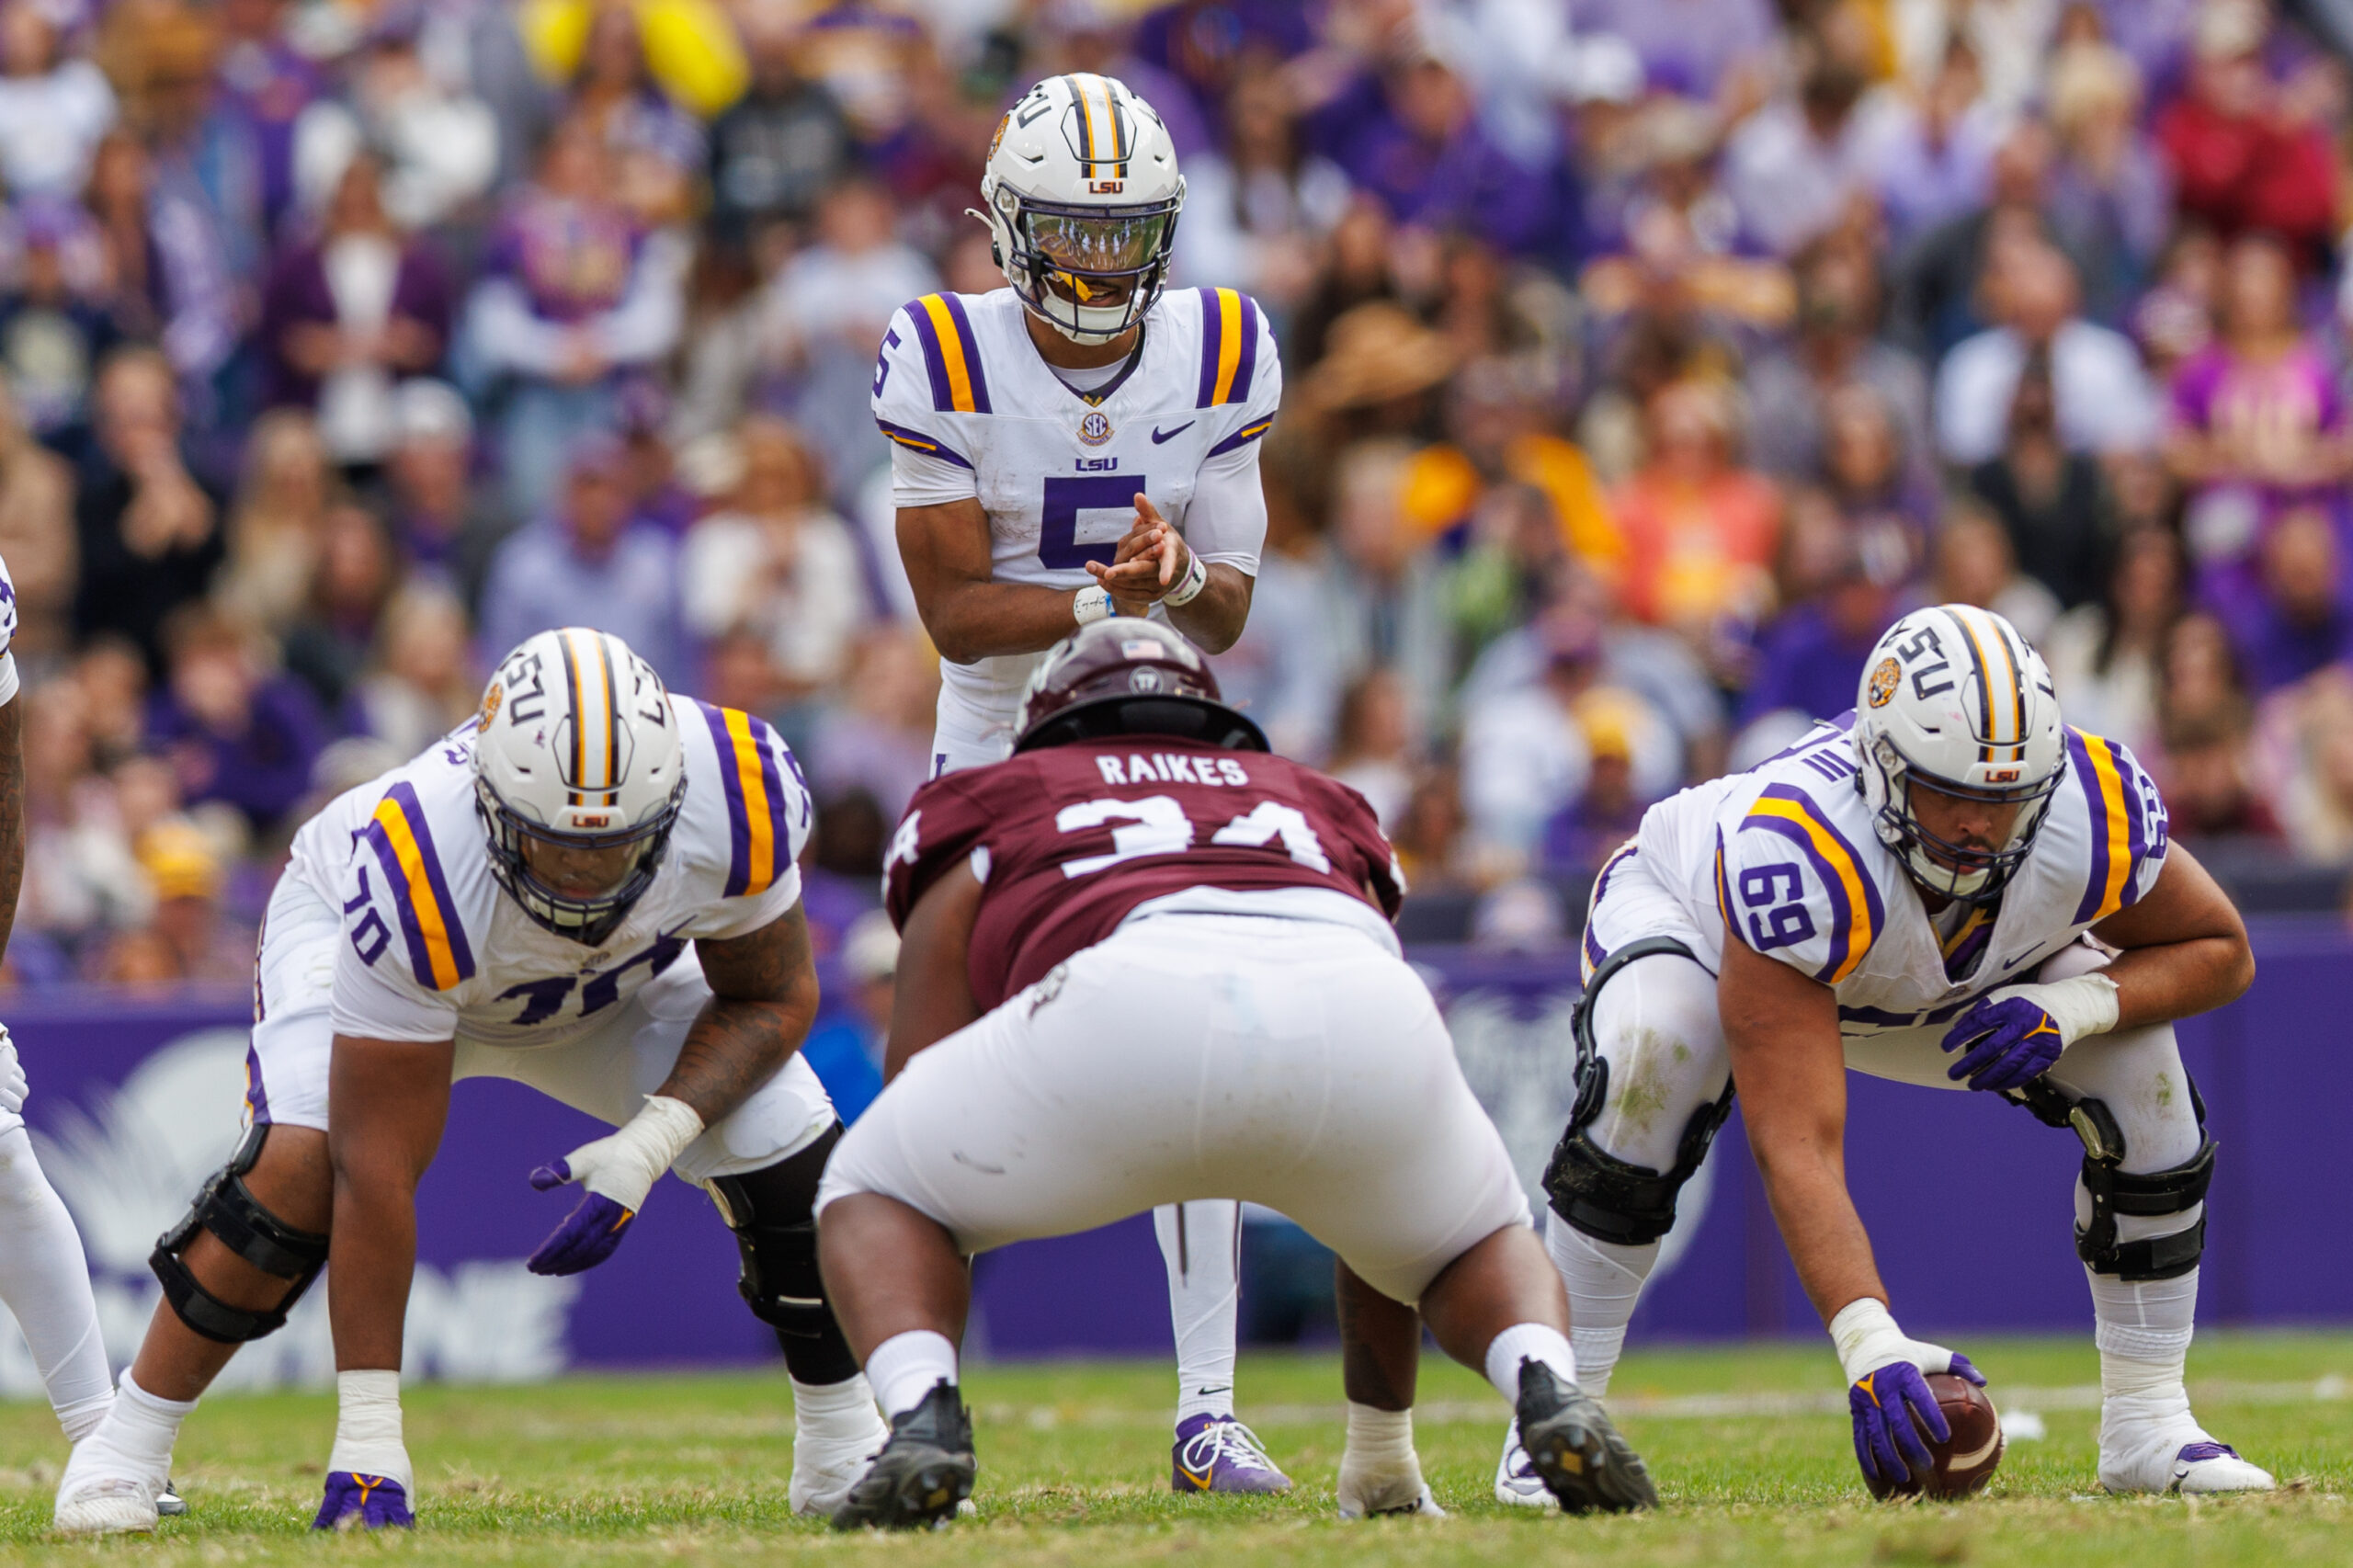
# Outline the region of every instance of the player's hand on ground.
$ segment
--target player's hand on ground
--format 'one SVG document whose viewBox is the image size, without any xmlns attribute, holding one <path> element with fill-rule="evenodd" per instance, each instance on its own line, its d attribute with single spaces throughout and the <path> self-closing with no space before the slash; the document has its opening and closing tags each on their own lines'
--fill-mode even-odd
<svg viewBox="0 0 2353 1568">
<path fill-rule="evenodd" d="M 1949 1373 L 1982 1387 L 1986 1381 L 1965 1358 L 1945 1346 L 1905 1336 L 1880 1299 L 1865 1296 L 1851 1302 L 1830 1321 L 1829 1329 L 1847 1381 L 1856 1456 L 1867 1480 L 1892 1484 L 1933 1465 L 1922 1434 L 1940 1443 L 1951 1440 L 1950 1426 L 1924 1380 L 1927 1374 Z"/>
<path fill-rule="evenodd" d="M 11 1113 L 20 1113 L 28 1092 L 28 1084 L 15 1043 L 5 1024 L 0 1024 L 0 1108 Z"/>
<path fill-rule="evenodd" d="M 2112 1028 L 2117 1017 L 2116 987 L 2105 976 L 2094 974 L 2047 983 L 2031 983 L 2003 987 L 1978 999 L 1954 1022 L 1941 1043 L 1946 1052 L 1967 1048 L 1965 1053 L 1949 1071 L 1950 1080 L 1967 1080 L 1972 1090 L 2001 1091 L 2024 1086 L 2048 1071 L 2067 1047 L 2085 1035 Z"/>
<path fill-rule="evenodd" d="M 596 1266 L 616 1250 L 655 1181 L 704 1127 L 699 1114 L 677 1099 L 654 1095 L 636 1117 L 613 1133 L 576 1148 L 567 1155 L 531 1172 L 531 1186 L 542 1191 L 576 1181 L 586 1190 L 582 1201 L 527 1262 L 530 1272 L 567 1276 Z"/>
</svg>

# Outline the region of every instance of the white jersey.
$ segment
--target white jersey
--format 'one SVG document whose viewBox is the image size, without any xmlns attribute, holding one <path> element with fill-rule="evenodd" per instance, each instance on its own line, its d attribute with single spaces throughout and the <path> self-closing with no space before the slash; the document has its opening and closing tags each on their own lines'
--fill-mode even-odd
<svg viewBox="0 0 2353 1568">
<path fill-rule="evenodd" d="M 1632 848 L 1650 876 L 1669 889 L 1699 937 L 1698 957 L 1711 971 L 1721 970 L 1722 934 L 1728 923 L 1749 947 L 1835 988 L 1843 1031 L 1853 1035 L 1944 1022 L 1981 993 L 2018 982 L 2089 927 L 2139 900 L 2156 881 L 2167 846 L 2167 814 L 2154 785 L 2122 744 L 2075 730 L 2066 732 L 2067 777 L 2061 781 L 2031 850 L 1994 908 L 1969 910 L 1949 933 L 1940 934 L 1899 859 L 1879 838 L 1857 780 L 1849 713 L 1815 728 L 1796 744 L 1751 770 L 1689 789 L 1649 810 Z M 1595 903 L 1607 898 L 1611 870 L 1606 867 Z"/>
<path fill-rule="evenodd" d="M 1201 560 L 1257 574 L 1266 517 L 1256 483 L 1257 441 L 1270 426 L 1282 392 L 1279 354 L 1271 329 L 1250 297 L 1230 288 L 1165 290 L 1144 316 L 1142 349 L 1114 381 L 1085 397 L 1062 381 L 1029 338 L 1024 305 L 1009 287 L 981 295 L 938 293 L 915 300 L 894 312 L 880 355 L 870 402 L 877 423 L 894 444 L 894 503 L 904 508 L 978 498 L 991 523 L 994 581 L 1072 589 L 1088 585 L 1087 561 L 1108 563 L 1134 518 L 1133 495 L 1145 493 Z M 997 656 L 942 667 L 945 685 L 978 712 L 1008 726 L 1040 653 Z M 1197 491 L 1239 479 L 1246 504 L 1191 508 Z"/>
<path fill-rule="evenodd" d="M 800 900 L 799 858 L 813 812 L 799 766 L 777 733 L 757 718 L 671 695 L 667 710 L 684 736 L 687 785 L 679 815 L 655 879 L 617 931 L 593 949 L 536 924 L 495 881 L 476 806 L 471 721 L 404 767 L 337 798 L 297 835 L 287 875 L 302 878 L 343 912 L 344 941 L 336 955 L 332 1018 L 334 1032 L 365 1038 L 528 1048 L 570 1042 L 597 1026 L 599 1015 L 680 960 L 696 938 L 740 937 L 774 921 Z"/>
</svg>

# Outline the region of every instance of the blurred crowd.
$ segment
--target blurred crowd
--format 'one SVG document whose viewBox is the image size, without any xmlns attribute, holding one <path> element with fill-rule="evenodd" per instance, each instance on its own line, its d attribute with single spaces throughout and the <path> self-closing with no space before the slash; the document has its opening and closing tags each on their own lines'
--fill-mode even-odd
<svg viewBox="0 0 2353 1568">
<path fill-rule="evenodd" d="M 890 827 L 926 770 L 938 672 L 894 559 L 886 448 L 866 412 L 875 347 L 890 312 L 925 290 L 1002 286 L 971 204 L 995 120 L 1032 79 L 1064 69 L 1117 74 L 1167 121 L 1188 181 L 1174 281 L 1246 288 L 1277 324 L 1290 392 L 1263 457 L 1271 527 L 1250 629 L 1219 671 L 1283 749 L 1327 766 L 1374 801 L 1421 890 L 1483 942 L 1543 944 L 1574 926 L 1578 883 L 1663 794 L 1776 751 L 1811 719 L 1849 707 L 1866 649 L 1909 606 L 1956 599 L 1999 609 L 2046 652 L 2069 721 L 2130 743 L 2163 784 L 2180 838 L 2288 866 L 2353 865 L 2353 442 L 2345 405 L 2353 279 L 2338 259 L 2353 132 L 2349 0 L 0 0 L 0 550 L 14 575 L 28 709 L 31 850 L 9 967 L 15 983 L 237 980 L 290 832 L 325 797 L 414 754 L 471 711 L 489 659 L 540 626 L 582 620 L 624 635 L 677 687 L 770 717 L 800 752 L 821 808 L 808 883 L 818 933 L 848 963 Z"/>
</svg>

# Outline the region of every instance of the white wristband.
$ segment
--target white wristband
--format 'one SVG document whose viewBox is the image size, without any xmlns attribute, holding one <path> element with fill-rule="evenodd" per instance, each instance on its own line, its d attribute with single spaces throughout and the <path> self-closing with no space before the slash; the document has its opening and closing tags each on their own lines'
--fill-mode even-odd
<svg viewBox="0 0 2353 1568">
<path fill-rule="evenodd" d="M 1170 607 L 1181 607 L 1197 598 L 1206 586 L 1208 580 L 1208 568 L 1198 554 L 1188 554 L 1189 565 L 1185 578 L 1165 595 L 1162 602 Z"/>
<path fill-rule="evenodd" d="M 4 706 L 15 698 L 19 688 L 19 676 L 12 651 L 0 655 L 0 706 Z"/>
<path fill-rule="evenodd" d="M 2113 1031 L 2120 1017 L 2120 1000 L 2117 983 L 2105 973 L 2094 972 L 2053 982 L 2034 983 L 2020 989 L 2047 1012 L 2061 1029 L 2066 1045 L 2088 1036 Z"/>
<path fill-rule="evenodd" d="M 1884 1304 L 1876 1298 L 1863 1297 L 1850 1303 L 1832 1318 L 1827 1327 L 1848 1383 L 1856 1382 L 1877 1368 L 1897 1360 L 1910 1360 L 1910 1341 L 1904 1336 Z"/>
<path fill-rule="evenodd" d="M 1115 614 L 1108 590 L 1099 584 L 1093 584 L 1076 590 L 1072 608 L 1075 625 L 1083 627 Z"/>
<path fill-rule="evenodd" d="M 404 1444 L 399 1393 L 399 1373 L 395 1370 L 347 1370 L 338 1373 L 339 1411 L 337 1430 L 326 1468 L 365 1475 L 382 1475 L 398 1483 L 415 1505 L 413 1472 Z"/>
<path fill-rule="evenodd" d="M 691 1106 L 673 1096 L 648 1096 L 642 1109 L 613 1136 L 616 1151 L 641 1158 L 645 1167 L 644 1187 L 648 1189 L 706 1130 L 702 1118 Z"/>
</svg>

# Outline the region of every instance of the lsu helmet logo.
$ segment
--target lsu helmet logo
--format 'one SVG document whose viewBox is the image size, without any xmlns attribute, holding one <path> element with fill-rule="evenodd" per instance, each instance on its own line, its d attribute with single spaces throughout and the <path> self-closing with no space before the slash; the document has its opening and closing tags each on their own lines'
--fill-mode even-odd
<svg viewBox="0 0 2353 1568">
<path fill-rule="evenodd" d="M 1113 428 L 1107 415 L 1097 410 L 1086 415 L 1078 429 L 1079 440 L 1090 447 L 1100 447 L 1111 438 Z"/>
<path fill-rule="evenodd" d="M 990 142 L 985 162 L 994 163 L 1008 127 L 1012 122 L 1012 115 L 1010 111 L 1002 116 Z"/>
<path fill-rule="evenodd" d="M 1894 696 L 1900 678 L 1900 669 L 1896 659 L 1890 657 L 1882 660 L 1870 676 L 1868 689 L 1868 700 L 1872 709 L 1883 708 Z"/>
<path fill-rule="evenodd" d="M 487 688 L 484 694 L 477 727 L 483 731 L 488 731 L 503 702 L 503 686 L 494 680 Z"/>
</svg>

